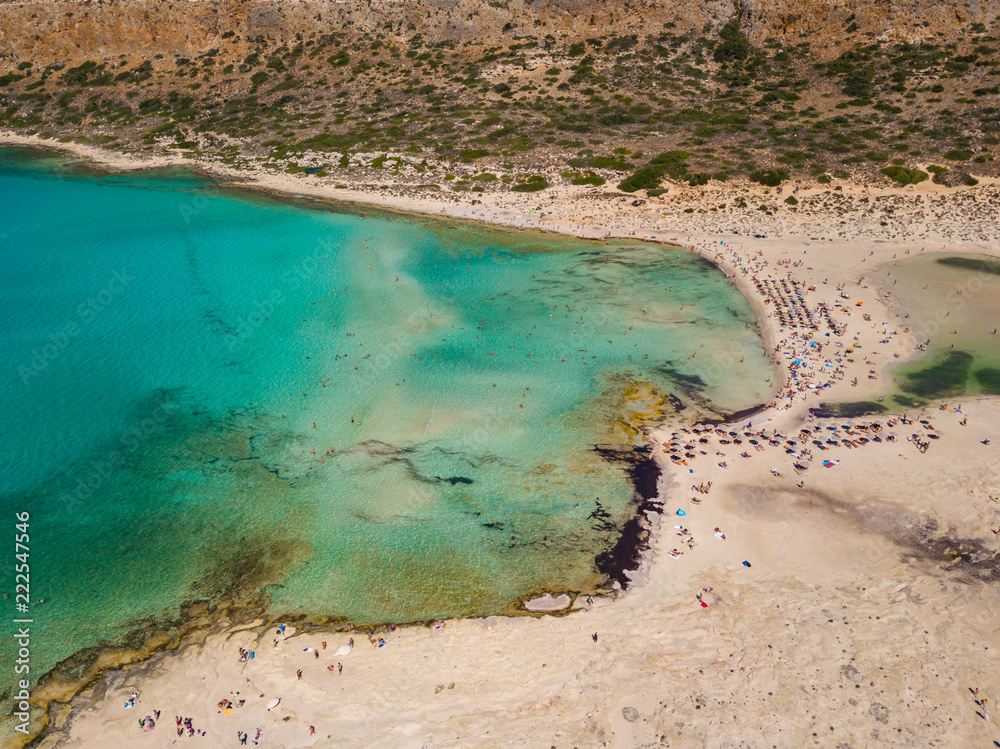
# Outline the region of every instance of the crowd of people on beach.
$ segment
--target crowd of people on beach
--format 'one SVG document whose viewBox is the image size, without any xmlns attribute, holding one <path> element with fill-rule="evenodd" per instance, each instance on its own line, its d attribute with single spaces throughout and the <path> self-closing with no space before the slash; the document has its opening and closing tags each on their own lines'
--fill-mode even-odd
<svg viewBox="0 0 1000 749">
<path fill-rule="evenodd" d="M 190 737 L 196 735 L 200 736 L 204 735 L 202 729 L 194 729 L 192 718 L 188 717 L 175 716 L 177 735 L 180 737 L 186 735 Z"/>
<path fill-rule="evenodd" d="M 228 696 L 218 700 L 216 704 L 218 715 L 228 715 L 248 705 L 248 699 L 241 696 L 240 691 L 231 691 Z M 175 716 L 177 736 L 208 736 L 208 731 L 195 728 L 192 717 Z M 247 745 L 248 741 L 258 746 L 263 737 L 264 727 L 258 727 L 252 740 L 247 732 L 237 728 L 237 739 L 240 745 Z M 301 651 L 313 660 L 319 659 L 321 652 L 327 650 L 327 640 L 322 640 L 316 645 L 308 645 Z M 152 731 L 161 713 L 157 710 L 151 715 L 140 720 L 139 725 L 145 731 Z M 239 662 L 248 663 L 255 660 L 256 655 L 254 650 L 238 645 Z M 349 637 L 346 643 L 336 648 L 334 655 L 342 657 L 349 655 L 355 644 L 354 637 Z M 386 647 L 390 640 L 374 632 L 369 635 L 369 641 L 375 649 Z M 293 636 L 294 632 L 288 633 L 286 624 L 279 624 L 275 632 L 281 639 L 273 640 L 276 648 L 288 637 Z M 342 676 L 344 668 L 342 661 L 335 661 L 326 665 L 326 670 Z M 140 696 L 138 691 L 132 691 L 123 707 L 130 708 L 135 706 Z M 433 629 L 440 632 L 445 626 L 443 619 L 433 622 Z M 281 703 L 279 698 L 274 698 L 266 705 L 269 711 Z M 295 670 L 296 680 L 302 680 L 304 673 L 302 667 Z M 308 726 L 310 736 L 316 733 L 316 726 Z M 348 624 L 346 628 L 349 633 L 356 629 L 353 624 Z M 389 626 L 390 633 L 397 630 L 397 625 L 393 624 Z"/>
<path fill-rule="evenodd" d="M 715 457 L 727 457 L 724 448 L 741 450 L 740 457 L 747 459 L 754 457 L 749 451 L 742 448 L 744 444 L 759 452 L 765 452 L 769 448 L 780 448 L 781 452 L 792 460 L 792 468 L 801 475 L 807 471 L 814 458 L 813 450 L 828 451 L 836 448 L 855 449 L 876 443 L 898 441 L 895 434 L 880 435 L 886 427 L 892 428 L 898 424 L 911 425 L 915 422 L 905 416 L 886 419 L 885 425 L 875 421 L 863 423 L 801 427 L 795 439 L 775 429 L 769 433 L 764 429 L 750 430 L 746 427 L 738 431 L 711 425 L 697 425 L 678 429 L 671 433 L 669 440 L 662 443 L 661 447 L 675 465 L 687 466 L 701 456 L 708 456 L 711 447 L 719 447 L 713 453 Z M 922 419 L 921 426 L 927 434 L 915 433 L 905 438 L 922 452 L 926 451 L 932 440 L 939 439 L 931 422 Z M 706 484 L 692 486 L 692 491 L 707 494 Z M 831 468 L 835 461 L 823 460 L 823 465 Z M 700 499 L 692 496 L 691 503 L 700 504 Z M 772 473 L 781 476 L 780 470 L 772 468 Z M 723 460 L 718 466 L 725 468 L 727 464 Z"/>
<path fill-rule="evenodd" d="M 808 301 L 817 288 L 793 278 L 791 269 L 803 264 L 790 260 L 771 266 L 761 251 L 740 250 L 723 241 L 692 246 L 700 254 L 708 254 L 749 281 L 763 304 L 772 337 L 772 352 L 782 375 L 782 382 L 768 406 L 773 412 L 786 411 L 809 396 L 816 397 L 846 378 L 851 364 L 856 371 L 863 362 L 869 379 L 877 380 L 879 366 L 899 357 L 898 353 L 880 356 L 879 348 L 891 345 L 898 333 L 886 322 L 879 329 L 870 314 L 856 311 L 863 303 L 852 300 L 842 284 L 829 290 L 837 294 L 837 304 Z M 790 469 L 775 464 L 768 472 L 779 480 L 786 470 L 794 471 L 798 488 L 803 488 L 812 466 L 835 469 L 842 461 L 830 453 L 859 449 L 883 442 L 894 443 L 904 437 L 891 430 L 916 425 L 909 415 L 862 421 L 818 418 L 814 408 L 802 414 L 802 425 L 786 435 L 778 429 L 753 428 L 752 420 L 741 426 L 706 423 L 676 429 L 657 446 L 678 469 L 693 472 L 696 461 L 710 460 L 709 471 L 729 468 L 731 459 L 747 460 L 763 453 L 790 461 Z M 920 419 L 917 429 L 904 439 L 923 455 L 940 436 L 929 419 Z M 676 559 L 696 546 L 695 536 L 683 525 L 673 526 L 683 545 L 666 553 Z M 859 325 L 848 326 L 852 316 L 875 329 L 869 339 L 878 343 L 866 354 Z M 700 506 L 711 485 L 710 481 L 692 486 L 691 504 Z M 941 411 L 952 410 L 961 417 L 960 426 L 967 425 L 967 415 L 943 403 Z M 727 535 L 715 527 L 715 537 L 724 541 Z M 688 512 L 680 507 L 675 514 L 683 518 Z M 770 421 L 766 412 L 757 417 Z M 858 377 L 850 383 L 857 388 Z M 770 268 L 780 268 L 780 276 Z M 863 288 L 863 278 L 856 281 Z"/>
<path fill-rule="evenodd" d="M 810 305 L 809 294 L 819 291 L 816 286 L 808 286 L 794 277 L 790 268 L 801 265 L 801 261 L 777 262 L 774 268 L 782 268 L 783 274 L 775 274 L 770 263 L 760 250 L 750 251 L 733 247 L 730 243 L 721 241 L 712 243 L 704 242 L 690 247 L 700 255 L 708 256 L 746 277 L 763 302 L 766 316 L 774 321 L 780 337 L 771 351 L 782 373 L 782 383 L 768 406 L 781 410 L 785 410 L 809 395 L 819 396 L 845 377 L 846 363 L 854 363 L 856 357 L 864 357 L 869 368 L 867 376 L 869 380 L 878 380 L 877 363 L 872 360 L 880 354 L 877 350 L 864 355 L 860 335 L 855 334 L 848 345 L 842 339 L 848 331 L 847 321 L 834 316 L 852 317 L 851 308 L 860 308 L 863 302 L 852 302 L 843 284 L 836 286 L 838 304 L 832 305 L 822 300 Z M 899 332 L 886 329 L 879 331 L 879 345 L 889 345 Z M 862 312 L 862 320 L 871 323 L 871 316 Z M 866 289 L 863 278 L 858 278 L 857 285 Z M 859 381 L 855 377 L 851 384 L 857 388 Z"/>
</svg>

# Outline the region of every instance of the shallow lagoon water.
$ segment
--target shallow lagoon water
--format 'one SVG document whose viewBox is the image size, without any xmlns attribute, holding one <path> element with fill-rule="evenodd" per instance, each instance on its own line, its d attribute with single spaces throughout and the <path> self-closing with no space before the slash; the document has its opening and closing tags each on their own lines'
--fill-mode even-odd
<svg viewBox="0 0 1000 749">
<path fill-rule="evenodd" d="M 879 268 L 879 281 L 901 307 L 905 320 L 920 343 L 926 345 L 926 351 L 890 371 L 899 392 L 894 398 L 905 406 L 914 401 L 981 393 L 1000 394 L 1000 338 L 995 332 L 1000 326 L 1000 259 L 984 256 L 969 256 L 939 253 L 930 253 L 902 260 L 899 265 L 887 264 Z"/>
<path fill-rule="evenodd" d="M 76 650 L 119 640 L 132 629 L 177 616 L 183 601 L 234 599 L 265 592 L 271 612 L 323 614 L 372 623 L 495 613 L 520 597 L 540 589 L 583 589 L 597 581 L 594 557 L 609 547 L 631 512 L 633 494 L 622 468 L 596 457 L 595 443 L 633 443 L 636 422 L 658 416 L 667 392 L 701 408 L 736 411 L 766 400 L 771 370 L 745 302 L 717 270 L 682 250 L 625 242 L 603 244 L 367 212 L 342 212 L 220 190 L 209 181 L 183 172 L 96 175 L 63 158 L 10 149 L 0 158 L 0 212 L 5 279 L 0 296 L 0 337 L 8 365 L 0 371 L 4 408 L 0 494 L 5 516 L 31 511 L 32 680 Z M 0 657 L 12 657 L 7 638 Z"/>
</svg>

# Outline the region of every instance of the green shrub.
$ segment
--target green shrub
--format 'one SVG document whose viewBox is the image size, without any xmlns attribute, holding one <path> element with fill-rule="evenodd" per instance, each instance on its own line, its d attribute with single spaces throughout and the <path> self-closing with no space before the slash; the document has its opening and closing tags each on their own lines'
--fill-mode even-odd
<svg viewBox="0 0 1000 749">
<path fill-rule="evenodd" d="M 458 160 L 464 163 L 470 163 L 477 159 L 490 155 L 490 151 L 483 149 L 465 149 L 460 152 Z"/>
<path fill-rule="evenodd" d="M 659 186 L 661 179 L 668 169 L 665 166 L 652 164 L 638 170 L 618 184 L 618 189 L 629 193 L 644 189 L 655 188 Z"/>
<path fill-rule="evenodd" d="M 787 205 L 793 206 L 797 205 L 799 201 L 793 196 L 788 196 L 784 201 Z"/>
<path fill-rule="evenodd" d="M 899 185 L 904 186 L 914 184 L 918 184 L 928 179 L 929 175 L 925 172 L 916 168 L 910 169 L 903 166 L 895 165 L 881 169 L 880 171 Z"/>
<path fill-rule="evenodd" d="M 63 82 L 67 85 L 89 86 L 100 85 L 106 85 L 112 83 L 112 77 L 110 73 L 104 71 L 104 66 L 93 61 L 87 61 L 78 66 L 68 69 L 62 77 Z"/>
<path fill-rule="evenodd" d="M 335 66 L 347 66 L 350 62 L 350 54 L 345 50 L 341 50 L 336 53 L 327 59 L 328 64 Z"/>
<path fill-rule="evenodd" d="M 749 43 L 740 31 L 739 20 L 735 19 L 725 25 L 720 32 L 721 42 L 716 47 L 713 53 L 714 60 L 719 63 L 745 60 L 749 57 L 750 49 Z"/>
<path fill-rule="evenodd" d="M 789 177 L 788 171 L 773 168 L 766 170 L 755 169 L 748 175 L 750 180 L 766 186 L 777 186 Z"/>
<path fill-rule="evenodd" d="M 144 81 L 152 77 L 152 66 L 151 62 L 147 60 L 132 70 L 123 72 L 119 74 L 115 77 L 115 81 L 136 83 Z"/>
<path fill-rule="evenodd" d="M 548 187 L 549 183 L 541 175 L 532 175 L 523 180 L 512 186 L 512 191 L 521 192 L 533 192 L 542 190 Z"/>
<path fill-rule="evenodd" d="M 605 180 L 601 177 L 593 172 L 582 173 L 568 171 L 561 174 L 574 185 L 584 185 L 601 186 L 605 184 Z"/>
<path fill-rule="evenodd" d="M 845 95 L 849 96 L 856 100 L 867 100 L 871 98 L 872 90 L 872 85 L 875 75 L 875 70 L 868 68 L 853 70 L 845 76 L 842 91 Z"/>
<path fill-rule="evenodd" d="M 620 156 L 611 157 L 605 156 L 594 156 L 586 159 L 571 159 L 569 163 L 571 166 L 596 168 L 601 169 L 627 170 L 633 165 Z M 575 161 L 581 163 L 574 163 Z"/>
<path fill-rule="evenodd" d="M 664 153 L 654 157 L 650 164 L 638 170 L 618 184 L 618 189 L 627 192 L 634 192 L 638 190 L 657 188 L 663 176 L 667 175 L 676 180 L 691 179 L 692 175 L 688 174 L 687 161 L 689 152 L 681 150 L 677 150 Z"/>
<path fill-rule="evenodd" d="M 346 136 L 330 133 L 320 133 L 304 140 L 301 143 L 302 147 L 309 150 L 318 151 L 342 151 L 351 145 Z"/>
<path fill-rule="evenodd" d="M 965 149 L 953 149 L 943 154 L 943 158 L 954 161 L 967 161 L 973 156 L 972 152 Z"/>
</svg>

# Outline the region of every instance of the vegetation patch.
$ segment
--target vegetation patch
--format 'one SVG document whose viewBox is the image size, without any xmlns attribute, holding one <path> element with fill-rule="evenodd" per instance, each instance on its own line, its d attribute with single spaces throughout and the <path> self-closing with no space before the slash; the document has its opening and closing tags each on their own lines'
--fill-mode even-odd
<svg viewBox="0 0 1000 749">
<path fill-rule="evenodd" d="M 691 154 L 681 149 L 660 154 L 651 160 L 650 164 L 638 170 L 618 184 L 618 188 L 625 192 L 634 192 L 643 189 L 647 190 L 659 187 L 661 180 L 665 175 L 676 181 L 688 181 L 692 184 L 705 184 L 708 180 L 708 175 L 694 175 L 689 172 L 687 160 Z"/>
<path fill-rule="evenodd" d="M 762 170 L 756 169 L 750 172 L 749 176 L 750 180 L 766 186 L 777 186 L 789 178 L 789 173 L 785 170 L 773 168 L 773 169 Z"/>
<path fill-rule="evenodd" d="M 901 186 L 918 184 L 928 179 L 929 175 L 924 171 L 914 168 L 908 168 L 901 166 L 896 165 L 883 168 L 879 171 Z"/>
<path fill-rule="evenodd" d="M 532 175 L 527 177 L 519 177 L 518 182 L 511 187 L 511 190 L 517 192 L 534 192 L 546 189 L 549 185 L 545 178 L 539 175 Z"/>
</svg>

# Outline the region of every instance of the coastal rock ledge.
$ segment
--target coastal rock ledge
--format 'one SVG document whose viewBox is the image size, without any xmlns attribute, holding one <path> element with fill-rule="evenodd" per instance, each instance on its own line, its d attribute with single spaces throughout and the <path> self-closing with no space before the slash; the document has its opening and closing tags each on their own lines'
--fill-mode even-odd
<svg viewBox="0 0 1000 749">
<path fill-rule="evenodd" d="M 564 593 L 554 597 L 551 594 L 547 593 L 542 596 L 524 602 L 523 606 L 525 610 L 535 613 L 541 613 L 564 610 L 570 606 L 572 602 L 570 597 Z"/>
</svg>

